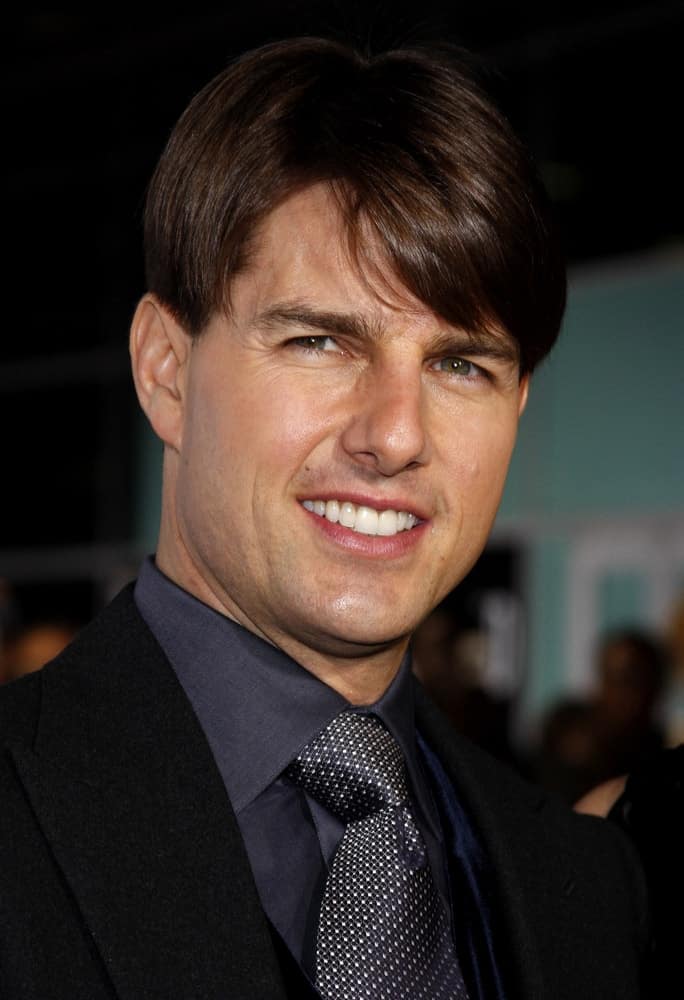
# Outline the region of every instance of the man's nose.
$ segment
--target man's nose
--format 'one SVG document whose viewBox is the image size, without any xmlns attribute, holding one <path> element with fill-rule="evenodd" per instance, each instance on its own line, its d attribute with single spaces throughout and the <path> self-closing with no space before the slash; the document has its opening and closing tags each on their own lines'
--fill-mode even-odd
<svg viewBox="0 0 684 1000">
<path fill-rule="evenodd" d="M 390 372 L 386 370 L 368 373 L 357 387 L 353 405 L 353 414 L 342 436 L 342 444 L 347 453 L 358 463 L 385 476 L 392 476 L 406 469 L 425 464 L 428 458 L 429 445 L 426 424 L 427 401 L 420 371 L 397 372 L 396 368 Z"/>
</svg>

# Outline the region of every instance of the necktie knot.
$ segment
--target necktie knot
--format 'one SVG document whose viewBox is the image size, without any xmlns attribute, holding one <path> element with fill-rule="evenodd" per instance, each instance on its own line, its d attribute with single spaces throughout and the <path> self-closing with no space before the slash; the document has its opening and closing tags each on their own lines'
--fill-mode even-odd
<svg viewBox="0 0 684 1000">
<path fill-rule="evenodd" d="M 309 742 L 288 768 L 287 775 L 309 794 L 346 823 L 367 817 L 384 808 L 398 806 L 406 802 L 408 795 L 405 768 L 402 752 L 395 740 L 375 716 L 346 711 L 333 719 L 331 723 Z"/>
<path fill-rule="evenodd" d="M 406 771 L 401 748 L 376 716 L 348 710 L 338 715 L 300 753 L 285 773 L 309 794 L 347 824 L 330 866 L 320 910 L 316 954 L 316 988 L 325 1000 L 432 1000 L 468 1000 L 450 933 L 447 917 L 433 881 L 423 840 L 409 806 Z"/>
</svg>

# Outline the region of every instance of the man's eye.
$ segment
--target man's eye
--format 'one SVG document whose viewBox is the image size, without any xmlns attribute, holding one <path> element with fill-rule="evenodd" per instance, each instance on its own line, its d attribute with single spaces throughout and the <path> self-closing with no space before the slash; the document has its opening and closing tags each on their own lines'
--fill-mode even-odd
<svg viewBox="0 0 684 1000">
<path fill-rule="evenodd" d="M 336 342 L 332 337 L 324 335 L 310 335 L 308 336 L 294 338 L 288 342 L 291 345 L 312 352 L 319 352 L 340 351 Z"/>
<path fill-rule="evenodd" d="M 439 359 L 435 366 L 438 370 L 449 374 L 471 378 L 478 376 L 482 370 L 474 363 L 459 357 L 446 357 Z"/>
</svg>

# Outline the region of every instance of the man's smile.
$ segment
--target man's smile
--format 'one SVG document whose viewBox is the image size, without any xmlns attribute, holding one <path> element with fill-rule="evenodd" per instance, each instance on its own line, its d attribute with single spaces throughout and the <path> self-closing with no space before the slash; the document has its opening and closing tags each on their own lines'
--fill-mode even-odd
<svg viewBox="0 0 684 1000">
<path fill-rule="evenodd" d="M 418 516 L 403 510 L 385 509 L 379 510 L 370 506 L 334 499 L 325 501 L 321 500 L 305 500 L 301 503 L 306 509 L 334 524 L 338 523 L 360 534 L 390 537 L 413 528 L 419 521 Z"/>
</svg>

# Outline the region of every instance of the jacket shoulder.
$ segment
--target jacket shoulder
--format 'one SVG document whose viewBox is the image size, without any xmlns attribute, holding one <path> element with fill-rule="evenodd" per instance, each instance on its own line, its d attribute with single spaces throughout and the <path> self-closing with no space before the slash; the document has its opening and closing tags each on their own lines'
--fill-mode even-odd
<svg viewBox="0 0 684 1000">
<path fill-rule="evenodd" d="M 41 703 L 41 683 L 40 672 L 35 672 L 0 686 L 0 743 L 4 744 L 16 739 L 31 741 L 36 728 Z"/>
<path fill-rule="evenodd" d="M 562 869 L 568 872 L 559 885 L 560 893 L 575 896 L 575 884 L 579 881 L 591 889 L 591 905 L 595 906 L 600 898 L 620 912 L 638 928 L 637 935 L 643 941 L 647 933 L 648 919 L 647 894 L 642 866 L 633 845 L 623 832 L 602 818 L 577 813 L 561 798 L 533 783 L 456 732 L 453 726 L 421 689 L 416 694 L 417 723 L 490 849 L 499 860 L 512 861 L 530 879 L 555 883 Z"/>
<path fill-rule="evenodd" d="M 132 647 L 147 643 L 158 654 L 156 643 L 136 608 L 133 598 L 133 586 L 129 585 L 89 623 L 77 635 L 56 657 L 39 670 L 0 686 L 0 744 L 5 745 L 15 740 L 31 743 L 38 725 L 45 689 L 68 688 L 75 690 L 95 680 L 98 673 L 120 655 L 123 647 Z"/>
</svg>

